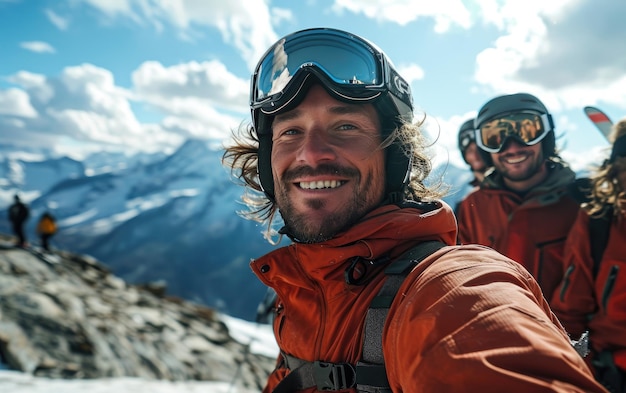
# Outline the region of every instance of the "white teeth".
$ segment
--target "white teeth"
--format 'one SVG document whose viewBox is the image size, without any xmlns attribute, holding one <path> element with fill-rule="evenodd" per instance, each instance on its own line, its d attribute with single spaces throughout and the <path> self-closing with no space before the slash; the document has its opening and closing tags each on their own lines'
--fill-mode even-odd
<svg viewBox="0 0 626 393">
<path fill-rule="evenodd" d="M 506 159 L 506 162 L 512 164 L 514 164 L 522 162 L 528 158 L 525 156 L 521 156 L 516 159 L 514 158 L 510 158 Z"/>
<path fill-rule="evenodd" d="M 343 184 L 343 181 L 331 180 L 320 181 L 322 180 L 318 181 L 306 182 L 300 182 L 299 184 L 301 188 L 306 189 L 331 189 L 336 188 Z"/>
</svg>

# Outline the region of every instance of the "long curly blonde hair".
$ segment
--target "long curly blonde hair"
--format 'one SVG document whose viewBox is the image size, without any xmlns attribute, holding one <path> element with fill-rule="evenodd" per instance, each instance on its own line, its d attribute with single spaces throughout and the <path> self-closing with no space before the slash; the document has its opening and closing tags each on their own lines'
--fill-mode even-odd
<svg viewBox="0 0 626 393">
<path fill-rule="evenodd" d="M 225 146 L 221 164 L 230 169 L 232 176 L 246 188 L 241 198 L 248 209 L 237 212 L 243 217 L 267 225 L 264 235 L 271 242 L 276 232 L 273 225 L 278 209 L 275 202 L 264 193 L 259 178 L 259 163 L 258 159 L 259 147 L 259 139 L 253 125 L 243 125 L 232 131 L 232 144 Z M 403 122 L 402 126 L 395 128 L 379 147 L 384 149 L 395 143 L 402 147 L 404 154 L 411 157 L 412 161 L 409 182 L 404 194 L 405 200 L 426 201 L 438 199 L 446 194 L 448 188 L 442 180 L 426 185 L 424 181 L 432 170 L 431 158 L 427 154 L 428 144 L 421 128 L 425 118 L 417 123 Z"/>
<path fill-rule="evenodd" d="M 618 179 L 620 172 L 626 171 L 626 157 L 616 157 L 614 161 L 607 160 L 600 166 L 595 169 L 590 177 L 591 182 L 590 193 L 590 201 L 583 205 L 591 217 L 604 217 L 608 212 L 612 211 L 615 216 L 621 217 L 626 200 L 626 190 L 622 189 Z M 626 117 L 613 125 L 609 140 L 613 145 L 616 140 L 626 135 Z"/>
</svg>

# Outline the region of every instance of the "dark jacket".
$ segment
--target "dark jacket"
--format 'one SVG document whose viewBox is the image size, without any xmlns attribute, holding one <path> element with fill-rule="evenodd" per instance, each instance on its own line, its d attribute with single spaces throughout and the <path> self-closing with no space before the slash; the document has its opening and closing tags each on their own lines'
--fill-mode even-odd
<svg viewBox="0 0 626 393">
<path fill-rule="evenodd" d="M 9 207 L 8 215 L 11 222 L 15 224 L 20 224 L 27 220 L 29 216 L 29 209 L 25 204 L 20 201 L 17 201 Z"/>
</svg>

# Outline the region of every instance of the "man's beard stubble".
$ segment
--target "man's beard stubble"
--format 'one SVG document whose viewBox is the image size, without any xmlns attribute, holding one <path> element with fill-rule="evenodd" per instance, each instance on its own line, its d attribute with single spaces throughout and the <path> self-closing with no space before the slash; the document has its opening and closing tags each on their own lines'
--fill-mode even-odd
<svg viewBox="0 0 626 393">
<path fill-rule="evenodd" d="M 328 214 L 320 224 L 312 225 L 306 213 L 298 212 L 289 198 L 286 187 L 277 188 L 276 201 L 285 225 L 286 232 L 299 242 L 304 243 L 316 243 L 323 242 L 332 238 L 339 233 L 345 230 L 357 222 L 370 210 L 374 207 L 372 201 L 368 199 L 373 180 L 373 174 L 370 173 L 362 187 L 358 186 L 355 188 L 351 199 L 347 201 L 344 209 Z M 307 167 L 302 167 L 286 172 L 281 180 L 283 184 L 290 184 L 291 180 L 303 175 L 318 175 L 329 174 L 338 175 L 351 179 L 351 183 L 360 184 L 361 177 L 359 172 L 355 169 L 339 167 L 326 164 L 314 169 Z M 326 204 L 324 200 L 311 198 L 305 202 L 308 208 L 314 210 L 320 210 L 325 208 Z"/>
</svg>

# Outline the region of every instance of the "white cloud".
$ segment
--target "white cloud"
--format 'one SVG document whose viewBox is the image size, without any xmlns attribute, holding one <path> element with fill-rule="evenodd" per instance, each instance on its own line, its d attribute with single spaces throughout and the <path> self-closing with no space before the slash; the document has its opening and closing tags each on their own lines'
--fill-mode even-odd
<svg viewBox="0 0 626 393">
<path fill-rule="evenodd" d="M 238 77 L 228 71 L 224 64 L 218 61 L 202 62 L 192 62 L 166 67 L 157 62 L 144 62 L 132 75 L 134 87 L 133 91 L 136 99 L 154 106 L 167 116 L 163 122 L 164 129 L 181 136 L 198 138 L 223 140 L 230 136 L 230 131 L 248 117 L 249 82 Z"/>
<path fill-rule="evenodd" d="M 88 64 L 65 68 L 59 77 L 50 77 L 22 71 L 7 79 L 19 87 L 0 91 L 0 113 L 14 117 L 21 117 L 20 122 L 10 121 L 8 116 L 0 129 L 0 138 L 24 140 L 25 132 L 33 136 L 28 143 L 44 142 L 50 144 L 50 138 L 58 140 L 65 138 L 86 143 L 116 146 L 121 149 L 146 150 L 169 149 L 190 137 L 208 140 L 224 140 L 230 136 L 230 132 L 248 118 L 248 106 L 249 82 L 230 73 L 220 61 L 202 62 L 192 62 L 166 67 L 157 62 L 145 62 L 132 74 L 133 86 L 131 91 L 117 86 L 111 71 Z M 136 117 L 131 102 L 153 109 L 163 118 L 158 124 L 141 124 Z"/>
<path fill-rule="evenodd" d="M 507 93 L 519 91 L 528 91 L 541 97 L 555 109 L 574 108 L 601 100 L 626 108 L 626 46 L 626 31 L 622 28 L 626 5 L 623 1 L 615 0 L 599 3 L 575 0 L 544 1 L 540 0 L 523 2 L 510 1 L 502 3 L 494 1 L 480 1 L 481 14 L 485 22 L 496 26 L 505 32 L 492 47 L 484 50 L 477 56 L 476 81 L 495 93 Z"/>
<path fill-rule="evenodd" d="M 274 8 L 270 10 L 272 21 L 273 26 L 277 26 L 281 24 L 282 24 L 283 21 L 290 21 L 294 20 L 294 16 L 291 10 L 282 8 Z"/>
<path fill-rule="evenodd" d="M 47 82 L 45 75 L 36 74 L 25 71 L 20 71 L 7 79 L 11 82 L 20 86 L 28 91 L 28 95 L 34 100 L 45 104 L 47 102 L 51 99 L 54 94 L 52 87 Z"/>
<path fill-rule="evenodd" d="M 376 0 L 335 0 L 332 7 L 335 12 L 340 13 L 347 11 L 354 13 L 363 13 L 367 18 L 396 23 L 403 26 L 422 17 L 432 17 L 435 21 L 435 31 L 439 33 L 443 33 L 449 30 L 452 25 L 457 25 L 463 28 L 469 28 L 471 25 L 470 13 L 461 0 L 416 1 L 412 0 L 388 0 L 384 1 Z"/>
<path fill-rule="evenodd" d="M 179 30 L 181 38 L 192 40 L 195 35 L 200 33 L 194 29 L 201 27 L 212 27 L 218 29 L 226 43 L 234 46 L 248 63 L 250 70 L 254 67 L 256 59 L 260 57 L 269 46 L 277 40 L 277 36 L 273 29 L 273 21 L 279 22 L 293 17 L 290 12 L 284 9 L 269 9 L 267 0 L 263 1 L 253 0 L 231 0 L 227 1 L 219 0 L 194 1 L 172 0 L 166 2 L 150 1 L 134 2 L 130 0 L 85 0 L 88 4 L 105 14 L 108 18 L 125 17 L 137 23 L 149 23 L 160 30 L 165 23 Z"/>
<path fill-rule="evenodd" d="M 24 91 L 14 88 L 12 88 L 4 91 L 0 90 L 0 114 L 5 115 L 17 116 L 18 117 L 33 118 L 37 117 L 37 112 L 30 103 L 28 95 Z"/>
<path fill-rule="evenodd" d="M 424 128 L 431 141 L 436 141 L 435 146 L 435 153 L 433 158 L 434 166 L 436 166 L 448 163 L 461 168 L 468 166 L 463 159 L 458 148 L 457 137 L 460 126 L 467 120 L 476 116 L 476 112 L 469 112 L 462 115 L 455 115 L 449 118 L 443 118 L 435 116 L 427 116 L 424 126 Z"/>
<path fill-rule="evenodd" d="M 415 64 L 411 64 L 409 65 L 400 65 L 398 68 L 398 73 L 410 84 L 416 81 L 424 79 L 424 70 L 419 66 Z"/>
<path fill-rule="evenodd" d="M 45 9 L 45 13 L 47 17 L 53 25 L 54 25 L 60 30 L 67 30 L 69 23 L 68 19 L 62 17 L 53 11 L 49 9 Z"/>
<path fill-rule="evenodd" d="M 90 5 L 111 17 L 119 16 L 125 16 L 130 18 L 136 20 L 137 18 L 132 8 L 133 0 L 118 0 L 114 1 L 106 0 L 85 0 L 84 2 Z M 143 2 L 139 4 L 143 7 L 148 7 L 149 3 Z"/>
<path fill-rule="evenodd" d="M 11 105 L 4 106 L 4 114 L 25 117 L 19 122 L 4 121 L 0 130 L 0 139 L 17 143 L 27 143 L 33 147 L 38 143 L 43 147 L 48 147 L 64 139 L 115 146 L 119 149 L 153 151 L 161 148 L 166 149 L 179 144 L 183 140 L 181 136 L 173 133 L 162 126 L 139 123 L 131 107 L 131 93 L 117 86 L 110 71 L 88 64 L 83 65 L 65 68 L 59 77 L 46 77 L 42 75 L 24 72 L 12 76 L 8 79 L 19 87 L 0 92 L 0 101 L 4 100 L 11 101 Z"/>
<path fill-rule="evenodd" d="M 166 67 L 155 61 L 150 61 L 142 64 L 132 75 L 135 92 L 144 99 L 157 104 L 161 102 L 168 106 L 168 101 L 174 98 L 185 98 L 202 100 L 209 104 L 216 105 L 233 110 L 234 109 L 243 112 L 247 109 L 249 90 L 249 82 L 240 78 L 229 72 L 225 65 L 218 61 L 212 61 L 199 63 L 194 61 L 187 63 Z"/>
<path fill-rule="evenodd" d="M 39 41 L 29 41 L 27 42 L 21 42 L 20 45 L 23 48 L 30 51 L 38 53 L 55 53 L 56 51 L 51 45 L 45 42 Z"/>
</svg>

